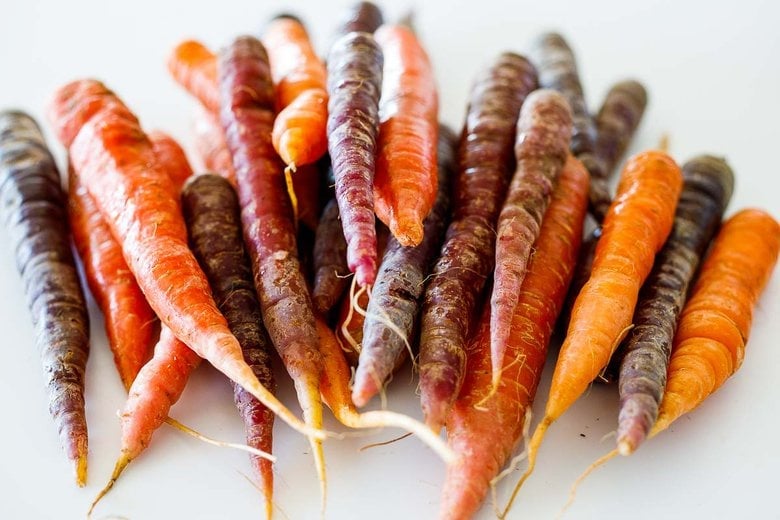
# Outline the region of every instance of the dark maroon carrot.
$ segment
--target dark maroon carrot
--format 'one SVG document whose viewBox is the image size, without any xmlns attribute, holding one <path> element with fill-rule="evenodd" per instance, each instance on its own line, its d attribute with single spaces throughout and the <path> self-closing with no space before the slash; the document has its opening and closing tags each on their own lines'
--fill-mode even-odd
<svg viewBox="0 0 780 520">
<path fill-rule="evenodd" d="M 340 36 L 353 32 L 360 32 L 373 33 L 381 26 L 384 20 L 381 10 L 375 4 L 365 1 L 354 3 L 349 9 L 345 11 L 339 24 L 336 34 Z"/>
<path fill-rule="evenodd" d="M 496 222 L 512 168 L 515 128 L 521 105 L 526 97 L 537 85 L 536 70 L 526 59 L 513 53 L 503 53 L 491 67 L 481 74 L 472 89 L 468 111 L 457 154 L 458 170 L 454 196 L 453 219 L 448 228 L 441 254 L 432 271 L 433 275 L 426 289 L 423 304 L 420 347 L 420 379 L 422 407 L 427 424 L 437 429 L 443 424 L 447 412 L 458 393 L 462 380 L 465 363 L 465 342 L 476 310 L 478 298 L 493 267 Z"/>
<path fill-rule="evenodd" d="M 521 289 L 533 245 L 539 235 L 542 220 L 549 204 L 558 177 L 566 161 L 572 129 L 572 113 L 564 97 L 555 91 L 542 89 L 529 95 L 522 107 L 518 121 L 515 151 L 517 166 L 498 220 L 496 243 L 494 281 L 491 299 L 490 337 L 493 385 L 496 389 L 500 379 L 504 355 Z"/>
<path fill-rule="evenodd" d="M 192 249 L 209 281 L 217 305 L 227 320 L 230 328 L 242 347 L 244 358 L 262 384 L 274 393 L 276 388 L 271 366 L 270 343 L 262 323 L 262 317 L 253 282 L 251 267 L 243 244 L 238 199 L 229 182 L 218 175 L 200 175 L 187 182 L 182 193 L 182 205 Z M 240 386 L 233 383 L 235 403 L 244 422 L 247 444 L 271 454 L 274 414 Z M 271 517 L 273 506 L 272 497 L 273 483 L 272 462 L 267 459 L 251 455 L 252 464 L 264 489 L 267 518 Z"/>
<path fill-rule="evenodd" d="M 377 261 L 373 190 L 376 141 L 378 129 L 378 104 L 381 90 L 383 58 L 380 48 L 371 35 L 364 32 L 352 32 L 338 39 L 331 49 L 328 59 L 328 87 L 329 99 L 328 112 L 328 145 L 334 173 L 336 196 L 347 246 L 347 265 L 361 287 L 373 284 L 376 275 Z"/>
<path fill-rule="evenodd" d="M 348 275 L 349 271 L 346 258 L 347 245 L 344 236 L 337 202 L 334 197 L 328 203 L 322 213 L 317 227 L 314 246 L 314 285 L 312 295 L 314 309 L 321 314 L 328 313 L 338 301 L 349 283 Z"/>
<path fill-rule="evenodd" d="M 84 402 L 84 375 L 89 349 L 89 317 L 71 249 L 65 198 L 60 182 L 60 175 L 37 124 L 29 115 L 16 111 L 0 111 L 0 218 L 8 231 L 11 249 L 15 252 L 16 263 L 24 284 L 27 303 L 32 315 L 37 346 L 41 354 L 45 383 L 48 389 L 49 409 L 68 459 L 72 462 L 77 484 L 82 487 L 86 483 L 88 438 Z"/>
<path fill-rule="evenodd" d="M 733 172 L 723 159 L 704 154 L 689 161 L 683 167 L 684 184 L 677 207 L 672 231 L 664 247 L 657 256 L 653 270 L 644 285 L 634 317 L 634 326 L 621 347 L 623 357 L 618 380 L 621 404 L 617 434 L 618 448 L 623 455 L 633 452 L 646 437 L 656 421 L 667 378 L 667 370 L 676 328 L 690 285 L 704 252 L 717 231 L 720 221 L 733 189 Z"/>
<path fill-rule="evenodd" d="M 284 168 L 272 145 L 271 134 L 274 118 L 274 94 L 267 54 L 261 42 L 254 37 L 244 36 L 236 39 L 219 55 L 218 64 L 221 104 L 220 119 L 233 160 L 240 206 L 244 240 L 250 255 L 254 280 L 266 328 L 273 343 L 294 383 L 305 421 L 319 429 L 322 423 L 322 404 L 320 396 L 321 357 L 318 348 L 319 340 L 308 289 L 298 258 L 295 227 L 292 209 L 282 172 Z M 321 441 L 310 437 L 324 500 L 325 494 L 325 468 Z"/>
<path fill-rule="evenodd" d="M 419 316 L 420 301 L 425 285 L 425 279 L 440 247 L 449 217 L 450 197 L 450 187 L 454 169 L 454 150 L 456 139 L 451 130 L 440 124 L 438 144 L 438 194 L 432 210 L 424 222 L 424 238 L 420 245 L 413 247 L 403 247 L 393 236 L 389 238 L 371 295 L 363 328 L 362 346 L 352 392 L 352 400 L 356 406 L 364 406 L 379 390 L 407 351 Z"/>
<path fill-rule="evenodd" d="M 572 153 L 583 162 L 592 178 L 604 178 L 604 166 L 595 154 L 596 127 L 587 108 L 574 54 L 565 39 L 558 33 L 551 32 L 542 34 L 536 41 L 532 55 L 533 60 L 538 69 L 540 86 L 558 91 L 563 94 L 572 109 L 573 121 L 573 130 L 570 148 Z M 596 195 L 603 195 L 590 191 L 591 212 L 604 206 L 609 207 L 609 201 L 595 200 Z M 599 222 L 603 219 L 604 214 L 593 214 Z"/>
</svg>

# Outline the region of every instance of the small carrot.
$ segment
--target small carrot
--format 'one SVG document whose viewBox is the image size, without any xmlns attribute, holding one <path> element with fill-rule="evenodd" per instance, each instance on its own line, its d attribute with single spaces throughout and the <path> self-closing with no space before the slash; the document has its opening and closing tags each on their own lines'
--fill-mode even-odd
<svg viewBox="0 0 780 520">
<path fill-rule="evenodd" d="M 333 332 L 322 319 L 318 317 L 317 326 L 323 358 L 322 396 L 325 402 L 339 422 L 351 428 L 372 428 L 395 427 L 404 429 L 414 434 L 448 464 L 454 460 L 454 454 L 437 435 L 432 432 L 423 424 L 405 415 L 386 410 L 379 410 L 360 413 L 356 410 L 350 398 L 349 383 L 351 373 Z"/>
<path fill-rule="evenodd" d="M 158 130 L 149 133 L 148 136 L 151 143 L 154 154 L 157 159 L 163 166 L 173 182 L 174 192 L 177 197 L 182 187 L 187 179 L 192 176 L 193 172 L 185 153 L 179 144 L 170 135 Z"/>
<path fill-rule="evenodd" d="M 538 449 L 549 426 L 570 407 L 607 364 L 612 354 L 631 327 L 631 322 L 640 287 L 650 272 L 657 252 L 661 249 L 672 227 L 676 203 L 682 186 L 681 170 L 668 155 L 657 151 L 648 151 L 631 157 L 622 172 L 617 195 L 604 220 L 603 234 L 597 246 L 591 275 L 575 302 L 570 323 L 555 368 L 543 419 L 536 428 L 528 446 L 528 467 L 515 488 L 504 513 L 508 511 L 520 487 L 534 469 Z"/>
<path fill-rule="evenodd" d="M 516 122 L 523 101 L 537 85 L 536 69 L 524 58 L 511 52 L 500 55 L 494 64 L 480 75 L 472 89 L 468 111 L 457 154 L 458 169 L 453 202 L 453 217 L 447 231 L 441 254 L 432 271 L 433 275 L 425 291 L 421 323 L 420 356 L 420 381 L 422 406 L 427 423 L 437 429 L 443 424 L 447 411 L 458 394 L 465 364 L 465 345 L 471 322 L 476 311 L 479 296 L 492 269 L 495 243 L 495 226 L 511 171 Z"/>
<path fill-rule="evenodd" d="M 316 232 L 313 255 L 314 265 L 314 286 L 312 292 L 312 297 L 314 308 L 319 314 L 325 314 L 336 304 L 349 283 L 348 279 L 349 269 L 347 265 L 346 254 L 347 247 L 339 214 L 337 201 L 334 196 L 326 205 L 319 220 Z"/>
<path fill-rule="evenodd" d="M 328 145 L 334 173 L 336 196 L 347 246 L 347 260 L 350 271 L 354 273 L 360 287 L 373 284 L 376 275 L 377 260 L 373 190 L 376 137 L 378 129 L 378 105 L 381 89 L 383 59 L 381 50 L 371 35 L 363 32 L 353 32 L 342 37 L 332 46 L 328 60 L 328 92 L 330 96 L 328 110 Z"/>
<path fill-rule="evenodd" d="M 169 72 L 176 82 L 197 99 L 210 111 L 214 113 L 219 112 L 219 92 L 217 88 L 217 64 L 216 55 L 200 42 L 193 40 L 185 40 L 177 45 L 169 57 L 167 64 Z"/>
<path fill-rule="evenodd" d="M 384 56 L 382 94 L 379 105 L 380 126 L 377 147 L 378 151 L 374 181 L 374 207 L 377 217 L 387 226 L 402 246 L 417 246 L 423 239 L 423 221 L 433 206 L 437 192 L 436 154 L 438 126 L 438 95 L 431 63 L 423 47 L 413 32 L 400 25 L 384 25 L 374 34 Z"/>
<path fill-rule="evenodd" d="M 235 187 L 235 172 L 232 162 L 232 157 L 225 141 L 225 136 L 217 116 L 202 107 L 198 107 L 195 117 L 194 132 L 195 141 L 194 145 L 204 169 L 208 171 L 217 173 L 228 180 Z"/>
<path fill-rule="evenodd" d="M 253 275 L 265 325 L 271 339 L 295 385 L 297 395 L 310 431 L 320 431 L 322 423 L 322 406 L 319 387 L 322 366 L 312 305 L 298 257 L 295 228 L 290 201 L 286 195 L 281 163 L 271 144 L 274 95 L 267 54 L 261 42 L 253 37 L 243 36 L 236 39 L 219 54 L 218 65 L 222 107 L 220 119 L 233 160 L 245 242 L 251 259 Z M 326 479 L 321 437 L 309 436 L 322 489 L 323 508 L 326 494 Z"/>
<path fill-rule="evenodd" d="M 495 258 L 494 284 L 491 297 L 491 351 L 493 380 L 495 385 L 499 383 L 506 344 L 511 332 L 512 320 L 533 244 L 536 240 L 558 176 L 566 161 L 572 128 L 572 114 L 567 102 L 560 94 L 551 90 L 541 89 L 529 95 L 521 109 L 517 125 L 515 152 L 517 166 L 498 219 Z"/>
<path fill-rule="evenodd" d="M 36 122 L 27 114 L 17 111 L 1 111 L 0 119 L 0 219 L 8 231 L 11 249 L 15 252 L 17 266 L 25 286 L 25 293 L 35 329 L 36 343 L 41 355 L 45 383 L 48 389 L 49 408 L 66 455 L 73 465 L 76 482 L 80 487 L 85 485 L 87 473 L 88 434 L 84 403 L 84 376 L 89 350 L 89 318 L 70 245 L 65 196 L 61 188 L 59 172 Z"/>
<path fill-rule="evenodd" d="M 580 162 L 570 156 L 563 170 L 544 219 L 520 292 L 519 302 L 512 317 L 512 332 L 507 343 L 507 355 L 511 360 L 501 372 L 498 389 L 493 393 L 490 346 L 490 307 L 486 306 L 476 332 L 468 344 L 467 369 L 462 390 L 447 419 L 447 443 L 458 455 L 458 460 L 448 468 L 443 490 L 440 519 L 469 519 L 475 514 L 487 492 L 491 481 L 506 462 L 522 435 L 527 411 L 533 401 L 547 355 L 547 350 L 557 315 L 561 310 L 567 287 L 572 277 L 588 202 L 588 173 Z"/>
<path fill-rule="evenodd" d="M 337 36 L 341 36 L 353 32 L 359 32 L 374 33 L 384 22 L 383 15 L 380 9 L 376 5 L 371 2 L 366 1 L 356 2 L 356 3 L 343 13 L 341 21 L 338 25 Z"/>
<path fill-rule="evenodd" d="M 199 355 L 248 390 L 294 428 L 308 435 L 322 438 L 326 433 L 306 426 L 261 385 L 241 356 L 241 349 L 215 305 L 206 278 L 187 245 L 186 230 L 178 202 L 173 195 L 173 182 L 155 158 L 151 144 L 141 129 L 138 120 L 120 100 L 102 84 L 93 80 L 81 80 L 64 85 L 57 92 L 48 112 L 59 139 L 68 147 L 74 166 L 123 249 L 124 256 L 150 304 L 165 325 Z M 80 128 L 74 121 L 83 122 Z"/>
<path fill-rule="evenodd" d="M 360 357 L 352 391 L 353 402 L 358 406 L 364 406 L 376 394 L 395 368 L 404 358 L 404 353 L 411 349 L 411 339 L 419 319 L 420 301 L 425 285 L 425 280 L 439 250 L 449 218 L 451 180 L 454 176 L 454 150 L 456 139 L 453 133 L 447 127 L 441 126 L 438 133 L 438 194 L 432 210 L 425 220 L 423 242 L 416 247 L 403 247 L 393 236 L 388 241 L 366 311 L 366 317 L 363 326 Z"/>
<path fill-rule="evenodd" d="M 229 182 L 217 175 L 199 175 L 188 182 L 182 193 L 183 210 L 193 251 L 208 278 L 217 304 L 242 347 L 244 358 L 262 384 L 274 393 L 276 387 L 272 371 L 270 353 L 271 345 L 262 323 L 262 317 L 253 282 L 249 259 L 243 246 L 238 199 Z M 272 412 L 239 385 L 233 384 L 235 401 L 245 425 L 247 445 L 271 454 L 274 416 Z M 271 461 L 252 454 L 251 461 L 256 473 L 260 478 L 265 497 L 266 515 L 269 519 L 272 514 L 273 475 Z"/>
<path fill-rule="evenodd" d="M 733 189 L 733 174 L 725 160 L 706 155 L 694 158 L 683 165 L 684 184 L 678 204 L 672 231 L 664 247 L 658 255 L 653 269 L 642 289 L 633 321 L 635 325 L 620 348 L 623 357 L 619 375 L 620 409 L 617 442 L 620 452 L 625 455 L 634 451 L 644 439 L 655 422 L 666 382 L 668 363 L 678 319 L 700 260 L 716 231 Z"/>
</svg>

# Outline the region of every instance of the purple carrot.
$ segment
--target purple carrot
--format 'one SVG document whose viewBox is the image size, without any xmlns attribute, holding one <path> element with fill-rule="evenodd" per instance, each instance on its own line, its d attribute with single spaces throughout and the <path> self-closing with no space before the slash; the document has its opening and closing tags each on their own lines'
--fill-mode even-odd
<svg viewBox="0 0 780 520">
<path fill-rule="evenodd" d="M 375 4 L 366 1 L 362 1 L 356 3 L 343 13 L 342 19 L 338 25 L 337 35 L 339 36 L 347 34 L 351 32 L 360 32 L 373 33 L 384 22 L 381 10 Z"/>
<path fill-rule="evenodd" d="M 437 197 L 431 212 L 426 218 L 423 225 L 424 233 L 422 243 L 414 247 L 402 247 L 394 237 L 390 236 L 369 302 L 363 329 L 362 345 L 352 393 L 353 402 L 357 406 L 363 406 L 378 392 L 408 348 L 419 314 L 420 300 L 431 265 L 440 247 L 449 217 L 450 197 L 450 181 L 453 177 L 455 136 L 447 127 L 439 126 L 438 158 L 438 186 Z"/>
<path fill-rule="evenodd" d="M 374 284 L 377 268 L 377 252 L 373 195 L 373 179 L 375 167 L 375 151 L 378 128 L 378 103 L 381 89 L 383 58 L 380 48 L 371 35 L 363 32 L 352 32 L 338 39 L 330 51 L 328 62 L 328 90 L 329 96 L 328 143 L 335 179 L 335 189 L 345 237 L 347 244 L 347 264 L 360 286 Z"/>
<path fill-rule="evenodd" d="M 346 259 L 347 246 L 342 228 L 337 201 L 334 197 L 327 204 L 319 220 L 315 237 L 313 257 L 314 263 L 314 284 L 312 295 L 314 309 L 319 313 L 324 314 L 330 311 L 339 300 L 349 282 L 347 276 L 349 272 Z"/>
<path fill-rule="evenodd" d="M 45 380 L 49 393 L 49 408 L 66 454 L 73 465 L 77 484 L 82 487 L 86 482 L 88 437 L 84 401 L 84 375 L 89 349 L 89 319 L 71 248 L 65 199 L 58 171 L 37 124 L 25 113 L 14 111 L 0 112 L 0 219 L 9 231 L 10 247 L 15 253 L 17 266 L 24 284 L 27 303 L 32 315 L 37 345 L 41 355 Z"/>
<path fill-rule="evenodd" d="M 572 129 L 572 113 L 564 97 L 555 91 L 543 89 L 529 95 L 522 107 L 518 121 L 515 151 L 517 166 L 498 220 L 495 260 L 494 284 L 491 299 L 490 339 L 493 388 L 497 388 L 500 379 L 506 345 L 509 340 L 514 312 L 517 305 L 533 244 L 539 235 L 542 219 L 549 204 L 555 184 L 567 158 Z"/>
<path fill-rule="evenodd" d="M 465 364 L 465 343 L 485 282 L 493 267 L 496 222 L 513 167 L 513 146 L 518 115 L 523 101 L 537 86 L 537 73 L 529 61 L 514 53 L 503 53 L 493 65 L 481 74 L 472 89 L 466 120 L 457 151 L 458 174 L 455 185 L 453 219 L 448 228 L 441 254 L 432 271 L 433 275 L 425 291 L 421 324 L 420 355 L 420 379 L 422 408 L 428 425 L 436 429 L 440 428 L 461 386 Z"/>
</svg>

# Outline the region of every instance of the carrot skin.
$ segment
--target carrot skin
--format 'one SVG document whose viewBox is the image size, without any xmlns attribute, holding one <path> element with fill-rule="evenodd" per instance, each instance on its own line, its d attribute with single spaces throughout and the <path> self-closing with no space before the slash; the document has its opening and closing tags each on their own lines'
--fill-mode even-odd
<svg viewBox="0 0 780 520">
<path fill-rule="evenodd" d="M 506 52 L 486 71 L 481 74 L 472 90 L 468 112 L 457 153 L 458 173 L 455 184 L 452 221 L 449 225 L 439 258 L 432 271 L 434 275 L 426 289 L 421 320 L 420 365 L 421 400 L 426 423 L 438 430 L 443 423 L 448 409 L 457 396 L 462 380 L 465 363 L 465 343 L 480 295 L 493 266 L 495 239 L 494 228 L 507 185 L 513 159 L 512 149 L 518 113 L 525 97 L 538 86 L 535 69 L 524 57 Z"/>
<path fill-rule="evenodd" d="M 315 238 L 314 251 L 314 265 L 315 275 L 312 296 L 314 308 L 319 314 L 327 314 L 339 300 L 349 283 L 347 276 L 349 272 L 346 259 L 347 245 L 344 236 L 337 202 L 334 197 L 326 204 L 318 224 Z"/>
<path fill-rule="evenodd" d="M 424 221 L 424 240 L 416 247 L 404 247 L 394 237 L 390 237 L 379 268 L 376 281 L 367 309 L 367 316 L 363 326 L 362 347 L 352 392 L 352 399 L 356 406 L 365 406 L 391 374 L 406 351 L 406 344 L 401 336 L 387 326 L 384 317 L 395 325 L 410 342 L 419 319 L 420 301 L 425 285 L 425 279 L 439 250 L 448 221 L 450 205 L 450 187 L 454 169 L 454 150 L 456 139 L 451 130 L 443 126 L 438 131 L 438 193 L 432 211 Z"/>
<path fill-rule="evenodd" d="M 360 287 L 373 284 L 376 274 L 377 262 L 373 185 L 376 141 L 378 129 L 378 104 L 381 90 L 383 59 L 381 50 L 369 33 L 350 33 L 339 39 L 331 49 L 328 60 L 328 92 L 330 97 L 328 108 L 328 146 L 334 173 L 336 194 L 347 246 L 347 261 L 350 271 L 354 273 Z"/>
<path fill-rule="evenodd" d="M 645 438 L 656 420 L 666 381 L 667 369 L 675 331 L 691 281 L 698 267 L 699 262 L 716 231 L 733 189 L 733 173 L 725 161 L 712 156 L 699 156 L 687 162 L 683 167 L 684 184 L 677 207 L 673 229 L 642 289 L 633 321 L 634 325 L 621 348 L 622 360 L 619 377 L 620 409 L 617 442 L 622 453 L 627 454 L 635 450 Z"/>
<path fill-rule="evenodd" d="M 313 234 L 317 228 L 319 218 L 323 205 L 321 201 L 321 181 L 322 173 L 318 164 L 305 164 L 297 169 L 295 173 L 292 177 L 293 188 L 298 202 L 297 211 L 298 220 L 304 224 Z"/>
<path fill-rule="evenodd" d="M 703 264 L 697 281 L 683 310 L 675 338 L 669 366 L 668 379 L 657 420 L 649 436 L 654 436 L 668 427 L 674 420 L 696 408 L 703 400 L 718 389 L 742 364 L 755 306 L 774 269 L 780 249 L 780 224 L 764 211 L 755 209 L 746 209 L 737 213 L 724 223 L 712 246 L 710 254 Z"/>
<path fill-rule="evenodd" d="M 217 116 L 200 106 L 195 115 L 194 130 L 195 148 L 205 171 L 214 172 L 225 178 L 235 187 L 235 172 L 232 161 L 232 157 L 225 141 L 225 136 Z"/>
<path fill-rule="evenodd" d="M 8 230 L 12 248 L 15 252 L 16 263 L 24 284 L 27 303 L 32 316 L 37 346 L 41 354 L 45 383 L 48 390 L 49 408 L 67 457 L 74 465 L 76 483 L 81 486 L 85 485 L 88 438 L 84 402 L 84 376 L 89 349 L 89 318 L 70 245 L 65 195 L 61 187 L 59 173 L 38 126 L 28 114 L 15 111 L 2 111 L 0 116 L 0 219 Z"/>
<path fill-rule="evenodd" d="M 497 392 L 485 400 L 492 390 L 490 343 L 490 307 L 486 307 L 475 334 L 468 343 L 467 369 L 462 390 L 447 419 L 447 443 L 458 455 L 457 462 L 448 467 L 443 490 L 440 519 L 470 519 L 477 511 L 489 488 L 490 482 L 504 465 L 521 438 L 527 408 L 532 404 L 544 365 L 556 318 L 562 307 L 568 284 L 572 277 L 588 202 L 588 173 L 580 162 L 571 156 L 563 170 L 543 222 L 520 294 L 520 299 L 512 318 L 512 333 L 507 344 L 507 355 L 514 360 L 503 369 Z"/>
<path fill-rule="evenodd" d="M 169 176 L 173 182 L 174 190 L 174 195 L 178 195 L 187 179 L 192 176 L 193 172 L 185 153 L 179 144 L 169 135 L 161 131 L 152 131 L 148 135 L 154 153 L 158 161 L 163 164 Z"/>
<path fill-rule="evenodd" d="M 244 358 L 260 382 L 275 394 L 276 386 L 272 371 L 270 351 L 272 347 L 262 323 L 262 315 L 255 291 L 249 259 L 244 249 L 237 195 L 228 181 L 221 177 L 207 174 L 197 176 L 187 183 L 182 193 L 182 206 L 189 233 L 191 248 L 209 280 L 217 306 L 227 319 L 229 327 L 241 344 Z M 244 423 L 248 445 L 271 454 L 274 414 L 241 386 L 234 383 L 234 400 Z M 267 512 L 272 510 L 273 471 L 271 461 L 252 455 L 251 459 L 253 467 L 260 478 L 265 492 Z"/>
<path fill-rule="evenodd" d="M 377 147 L 376 173 L 374 179 L 374 205 L 376 216 L 384 223 L 403 246 L 417 246 L 423 239 L 423 221 L 432 208 L 437 196 L 437 171 L 438 95 L 431 63 L 423 47 L 412 31 L 399 25 L 386 25 L 378 29 L 375 36 L 384 56 L 382 94 L 379 105 L 380 124 Z"/>
<path fill-rule="evenodd" d="M 384 22 L 383 14 L 379 8 L 373 3 L 366 1 L 357 2 L 344 12 L 343 14 L 336 33 L 338 37 L 353 32 L 359 32 L 374 33 Z"/>
<path fill-rule="evenodd" d="M 533 244 L 536 240 L 557 179 L 567 159 L 569 142 L 572 131 L 572 115 L 566 99 L 555 91 L 542 89 L 530 94 L 522 106 L 518 120 L 515 150 L 517 166 L 498 219 L 495 257 L 494 284 L 491 297 L 491 350 L 493 379 L 497 383 L 502 369 L 505 346 L 510 334 L 512 320 Z"/>
<path fill-rule="evenodd" d="M 202 44 L 194 40 L 186 40 L 177 45 L 169 57 L 167 63 L 169 72 L 174 79 L 178 83 L 188 92 L 201 102 L 203 106 L 213 113 L 217 113 L 219 109 L 219 92 L 216 85 L 217 75 L 217 62 L 215 54 Z"/>
</svg>

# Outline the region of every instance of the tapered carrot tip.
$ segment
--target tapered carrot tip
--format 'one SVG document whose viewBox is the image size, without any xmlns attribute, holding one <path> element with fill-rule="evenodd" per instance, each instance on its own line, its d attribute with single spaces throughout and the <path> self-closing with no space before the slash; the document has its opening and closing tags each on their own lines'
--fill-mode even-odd
<svg viewBox="0 0 780 520">
<path fill-rule="evenodd" d="M 399 225 L 395 220 L 391 222 L 391 232 L 401 245 L 407 247 L 417 246 L 422 242 L 424 234 L 422 222 L 416 221 L 406 223 L 403 226 Z"/>
<path fill-rule="evenodd" d="M 421 404 L 426 424 L 435 432 L 439 432 L 445 422 L 446 417 L 453 401 L 454 401 L 457 377 L 453 367 L 443 364 L 436 367 L 438 371 L 437 377 L 432 381 L 430 377 L 425 377 L 421 373 Z"/>
<path fill-rule="evenodd" d="M 107 484 L 98 494 L 92 503 L 87 513 L 87 517 L 89 518 L 97 504 L 111 489 L 123 471 L 133 459 L 129 455 L 128 453 L 123 451 L 116 463 L 112 474 Z"/>
<path fill-rule="evenodd" d="M 359 286 L 362 287 L 373 285 L 375 281 L 377 270 L 376 260 L 366 257 L 359 261 L 355 267 L 355 278 Z"/>
<path fill-rule="evenodd" d="M 87 475 L 87 455 L 82 453 L 78 458 L 74 460 L 74 466 L 76 482 L 79 487 L 84 487 L 86 483 Z"/>
<path fill-rule="evenodd" d="M 379 386 L 377 383 L 376 377 L 372 377 L 372 372 L 370 369 L 358 371 L 353 387 L 352 396 L 352 400 L 355 406 L 360 407 L 367 405 L 370 400 L 379 392 Z"/>
</svg>

